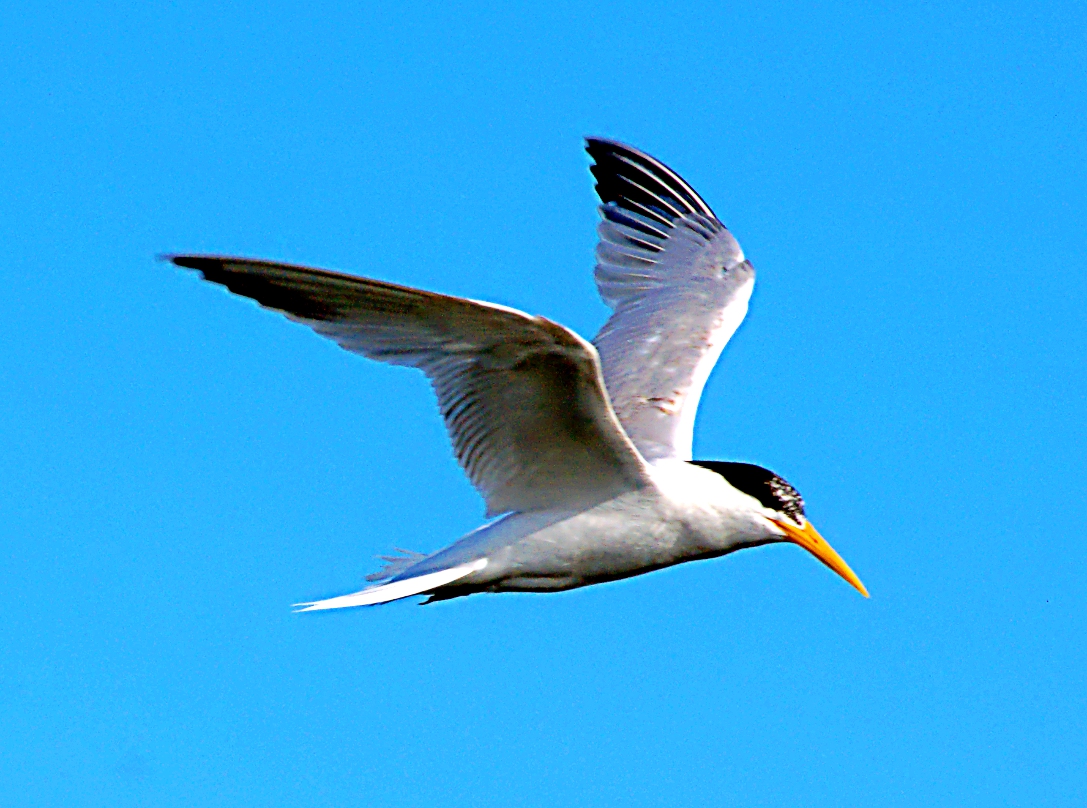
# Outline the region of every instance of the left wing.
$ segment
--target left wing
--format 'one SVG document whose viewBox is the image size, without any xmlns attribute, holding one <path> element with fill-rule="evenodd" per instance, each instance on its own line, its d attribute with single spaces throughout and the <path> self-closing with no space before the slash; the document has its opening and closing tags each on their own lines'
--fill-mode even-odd
<svg viewBox="0 0 1087 808">
<path fill-rule="evenodd" d="M 607 399 L 595 349 L 575 333 L 551 321 L 497 305 L 433 293 L 380 281 L 288 264 L 224 256 L 182 255 L 170 257 L 174 264 L 199 271 L 204 278 L 304 324 L 348 350 L 379 361 L 418 368 L 430 378 L 458 461 L 487 503 L 488 514 L 579 507 L 600 502 L 650 482 L 641 457 L 625 435 Z"/>
<path fill-rule="evenodd" d="M 586 149 L 595 162 L 591 169 L 602 204 L 595 276 L 599 293 L 614 313 L 593 341 L 600 355 L 607 393 L 624 429 L 647 461 L 665 458 L 692 459 L 693 424 L 702 390 L 723 349 L 744 318 L 754 283 L 754 271 L 734 238 L 707 205 L 679 175 L 649 155 L 617 142 L 589 137 Z"/>
</svg>

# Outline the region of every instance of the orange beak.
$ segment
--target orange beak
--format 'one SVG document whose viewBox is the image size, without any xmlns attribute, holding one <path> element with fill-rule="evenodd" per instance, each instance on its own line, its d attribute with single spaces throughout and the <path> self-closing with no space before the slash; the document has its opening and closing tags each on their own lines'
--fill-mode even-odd
<svg viewBox="0 0 1087 808">
<path fill-rule="evenodd" d="M 788 540 L 806 549 L 827 566 L 842 577 L 864 596 L 869 598 L 869 593 L 856 575 L 838 554 L 815 529 L 811 524 L 805 521 L 804 527 L 800 528 L 786 521 L 779 521 L 773 518 L 772 522 L 785 532 Z"/>
</svg>

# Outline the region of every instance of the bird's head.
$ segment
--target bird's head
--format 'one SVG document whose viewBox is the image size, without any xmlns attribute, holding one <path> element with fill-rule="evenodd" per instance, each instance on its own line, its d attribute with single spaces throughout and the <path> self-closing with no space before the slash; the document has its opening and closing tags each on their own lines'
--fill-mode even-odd
<svg viewBox="0 0 1087 808">
<path fill-rule="evenodd" d="M 843 578 L 867 598 L 868 593 L 862 582 L 839 555 L 808 521 L 805 514 L 803 499 L 794 487 L 778 475 L 757 465 L 737 462 L 709 461 L 694 461 L 694 464 L 715 472 L 723 477 L 734 488 L 757 501 L 757 521 L 766 534 L 756 543 L 791 542 L 802 547 Z"/>
</svg>

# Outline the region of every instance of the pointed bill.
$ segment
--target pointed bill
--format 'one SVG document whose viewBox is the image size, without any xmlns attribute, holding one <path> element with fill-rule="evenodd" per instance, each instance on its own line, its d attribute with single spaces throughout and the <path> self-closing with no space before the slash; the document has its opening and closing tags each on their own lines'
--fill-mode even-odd
<svg viewBox="0 0 1087 808">
<path fill-rule="evenodd" d="M 823 563 L 843 578 L 867 598 L 869 594 L 861 581 L 842 558 L 816 530 L 806 519 L 802 528 L 783 520 L 772 520 L 786 535 L 788 540 L 802 547 L 810 552 Z"/>
</svg>

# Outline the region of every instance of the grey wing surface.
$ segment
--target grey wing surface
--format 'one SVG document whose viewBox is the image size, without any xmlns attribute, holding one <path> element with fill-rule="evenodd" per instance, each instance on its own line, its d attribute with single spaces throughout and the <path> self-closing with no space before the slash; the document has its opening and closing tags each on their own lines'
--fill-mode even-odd
<svg viewBox="0 0 1087 808">
<path fill-rule="evenodd" d="M 352 351 L 373 359 L 421 369 L 431 380 L 458 461 L 486 501 L 488 514 L 590 505 L 643 485 L 648 479 L 643 459 L 625 435 L 606 397 L 597 354 L 592 345 L 561 325 L 508 308 L 333 272 L 257 260 L 210 256 L 170 256 L 174 264 L 199 271 L 204 278 L 283 313 Z"/>
<path fill-rule="evenodd" d="M 734 237 L 688 184 L 671 169 L 643 152 L 614 141 L 588 138 L 586 149 L 595 162 L 591 167 L 601 205 L 595 276 L 599 294 L 614 312 L 593 341 L 600 354 L 606 387 L 612 404 L 626 432 L 647 460 L 667 458 L 691 460 L 694 422 L 702 390 L 723 349 L 744 318 L 754 283 L 754 271 Z"/>
</svg>

